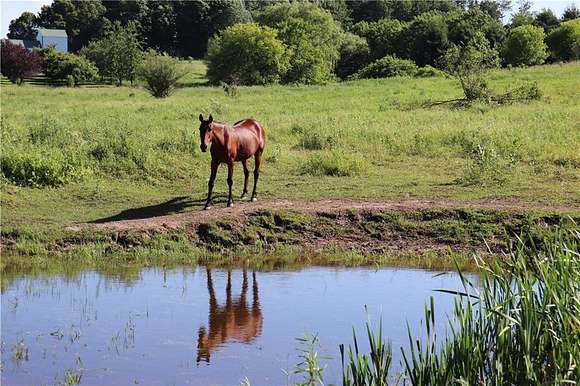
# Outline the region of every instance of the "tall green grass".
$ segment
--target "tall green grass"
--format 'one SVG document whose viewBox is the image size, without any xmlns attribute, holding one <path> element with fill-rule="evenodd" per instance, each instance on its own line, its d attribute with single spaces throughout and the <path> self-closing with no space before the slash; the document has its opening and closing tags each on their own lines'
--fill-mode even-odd
<svg viewBox="0 0 580 386">
<path fill-rule="evenodd" d="M 457 296 L 454 309 L 448 320 L 446 334 L 440 337 L 435 331 L 435 305 L 432 297 L 425 309 L 425 328 L 423 337 L 413 337 L 409 329 L 409 348 L 401 348 L 404 360 L 403 383 L 415 386 L 478 385 L 572 385 L 580 381 L 580 232 L 576 229 L 562 229 L 539 247 L 530 240 L 520 239 L 504 258 L 490 263 L 481 263 L 482 274 L 477 283 L 472 282 L 459 272 L 463 285 L 463 291 L 445 291 Z M 367 334 L 370 345 L 370 354 L 360 354 L 355 334 L 354 345 L 345 361 L 344 346 L 340 347 L 343 364 L 343 385 L 387 385 L 390 366 L 391 350 L 384 342 L 381 327 L 375 332 L 367 324 Z"/>
</svg>

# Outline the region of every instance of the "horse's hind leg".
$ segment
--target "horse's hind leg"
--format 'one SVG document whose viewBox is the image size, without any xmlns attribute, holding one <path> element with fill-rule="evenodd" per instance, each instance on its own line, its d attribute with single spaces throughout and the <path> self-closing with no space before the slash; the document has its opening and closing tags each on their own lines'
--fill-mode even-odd
<svg viewBox="0 0 580 386">
<path fill-rule="evenodd" d="M 253 202 L 257 201 L 256 193 L 258 178 L 259 180 L 259 172 L 261 161 L 262 151 L 260 151 L 256 153 L 255 158 L 254 179 L 253 192 L 252 191 L 251 201 Z"/>
<path fill-rule="evenodd" d="M 247 187 L 249 175 L 249 170 L 247 164 L 247 160 L 243 160 L 242 162 L 244 175 L 244 180 L 243 191 L 241 195 L 241 198 L 244 198 L 246 195 L 248 191 L 247 192 Z"/>
<path fill-rule="evenodd" d="M 234 166 L 233 162 L 229 162 L 228 165 L 228 175 L 227 180 L 229 191 L 228 197 L 228 201 L 227 206 L 232 208 L 233 204 L 232 192 L 233 180 L 233 174 Z"/>
<path fill-rule="evenodd" d="M 206 210 L 211 208 L 212 202 L 212 195 L 215 179 L 217 174 L 218 166 L 219 168 L 219 163 L 212 160 L 211 167 L 211 171 L 210 178 L 208 182 L 208 194 L 206 202 L 205 207 Z"/>
</svg>

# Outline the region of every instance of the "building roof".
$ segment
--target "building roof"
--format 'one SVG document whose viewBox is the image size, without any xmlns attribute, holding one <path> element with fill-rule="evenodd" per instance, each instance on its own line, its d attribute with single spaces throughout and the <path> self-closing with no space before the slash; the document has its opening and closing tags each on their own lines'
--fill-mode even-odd
<svg viewBox="0 0 580 386">
<path fill-rule="evenodd" d="M 67 38 L 68 36 L 66 32 L 66 30 L 60 29 L 49 29 L 39 28 L 38 31 L 40 33 L 44 36 L 47 37 L 63 37 Z"/>
</svg>

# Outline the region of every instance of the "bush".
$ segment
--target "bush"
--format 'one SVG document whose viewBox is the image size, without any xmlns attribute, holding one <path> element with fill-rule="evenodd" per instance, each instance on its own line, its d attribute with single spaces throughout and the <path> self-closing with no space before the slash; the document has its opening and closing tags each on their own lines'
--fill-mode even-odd
<svg viewBox="0 0 580 386">
<path fill-rule="evenodd" d="M 58 52 L 51 48 L 43 51 L 45 69 L 45 73 L 47 77 L 54 81 L 67 81 L 71 86 L 76 86 L 84 82 L 89 82 L 95 80 L 98 75 L 98 71 L 94 64 L 84 57 L 69 53 Z"/>
<path fill-rule="evenodd" d="M 388 55 L 366 66 L 355 74 L 355 78 L 380 78 L 400 76 L 414 76 L 417 71 L 417 67 L 413 61 L 404 59 L 401 59 L 391 55 Z"/>
<path fill-rule="evenodd" d="M 2 75 L 6 76 L 12 83 L 21 83 L 25 77 L 33 76 L 41 70 L 42 59 L 36 51 L 30 52 L 24 47 L 20 45 L 13 44 L 3 39 L 0 45 L 0 67 Z"/>
<path fill-rule="evenodd" d="M 4 152 L 0 159 L 1 171 L 5 178 L 18 185 L 24 186 L 43 187 L 47 186 L 52 187 L 56 187 L 82 178 L 86 172 L 82 159 L 71 152 L 63 153 L 53 149 L 45 152 L 28 151 L 23 149 L 17 150 L 12 149 L 11 151 Z"/>
<path fill-rule="evenodd" d="M 247 85 L 276 83 L 281 80 L 288 68 L 288 60 L 284 45 L 277 37 L 277 32 L 271 28 L 260 26 L 254 23 L 248 24 L 237 24 L 226 29 L 218 36 L 210 40 L 207 53 L 208 67 L 207 75 L 211 83 L 217 83 L 221 81 L 232 84 L 243 84 Z"/>
<path fill-rule="evenodd" d="M 300 168 L 300 173 L 303 174 L 318 176 L 351 176 L 359 174 L 367 168 L 367 164 L 365 159 L 357 155 L 350 154 L 338 151 L 325 152 L 327 151 L 314 154 L 308 157 L 306 161 Z"/>
<path fill-rule="evenodd" d="M 155 98 L 161 98 L 169 96 L 173 91 L 179 79 L 183 77 L 187 72 L 177 59 L 151 51 L 146 55 L 142 64 L 139 69 L 139 75 L 146 83 L 145 87 Z"/>
<path fill-rule="evenodd" d="M 258 21 L 262 24 L 267 25 L 277 30 L 279 39 L 286 43 L 289 62 L 289 68 L 282 80 L 287 83 L 303 83 L 312 84 L 323 83 L 333 78 L 333 71 L 340 56 L 339 52 L 343 41 L 343 32 L 340 26 L 329 13 L 313 4 L 298 3 L 282 4 L 269 7 L 263 12 L 258 15 Z"/>
<path fill-rule="evenodd" d="M 446 76 L 444 72 L 436 68 L 429 65 L 425 66 L 417 69 L 417 72 L 415 73 L 415 77 L 441 77 Z"/>
<path fill-rule="evenodd" d="M 547 42 L 553 59 L 557 61 L 567 61 L 580 59 L 580 18 L 578 19 L 572 20 L 562 23 L 561 26 L 550 33 L 547 38 Z"/>
<path fill-rule="evenodd" d="M 503 57 L 505 62 L 513 66 L 526 66 L 542 64 L 548 55 L 547 51 L 547 47 L 544 42 L 545 34 L 543 28 L 530 25 L 522 25 L 511 30 L 506 40 L 503 52 Z"/>
</svg>

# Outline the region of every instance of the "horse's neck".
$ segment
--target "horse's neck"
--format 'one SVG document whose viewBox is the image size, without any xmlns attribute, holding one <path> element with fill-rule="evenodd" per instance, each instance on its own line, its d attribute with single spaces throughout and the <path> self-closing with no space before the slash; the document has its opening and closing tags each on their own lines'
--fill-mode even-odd
<svg viewBox="0 0 580 386">
<path fill-rule="evenodd" d="M 211 126 L 213 133 L 214 139 L 221 144 L 225 144 L 225 138 L 227 126 L 226 124 L 217 122 L 212 122 Z"/>
</svg>

